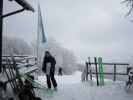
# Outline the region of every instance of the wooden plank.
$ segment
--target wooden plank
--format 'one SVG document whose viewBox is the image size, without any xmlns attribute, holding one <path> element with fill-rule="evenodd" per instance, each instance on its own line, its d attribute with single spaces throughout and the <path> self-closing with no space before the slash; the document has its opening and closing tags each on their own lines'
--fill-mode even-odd
<svg viewBox="0 0 133 100">
<path fill-rule="evenodd" d="M 17 56 L 12 56 L 15 57 L 28 57 L 28 55 L 15 55 Z M 1 57 L 12 57 L 9 55 L 4 55 Z"/>
<path fill-rule="evenodd" d="M 114 76 L 113 80 L 116 81 L 116 65 L 114 65 Z"/>
</svg>

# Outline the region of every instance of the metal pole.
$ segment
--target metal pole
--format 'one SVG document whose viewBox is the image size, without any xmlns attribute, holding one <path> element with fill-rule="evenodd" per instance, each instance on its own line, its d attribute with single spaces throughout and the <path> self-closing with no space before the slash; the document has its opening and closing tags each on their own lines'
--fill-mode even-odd
<svg viewBox="0 0 133 100">
<path fill-rule="evenodd" d="M 2 31 L 3 27 L 3 21 L 2 17 L 3 11 L 3 0 L 0 0 L 0 74 L 2 70 L 2 35 L 3 29 Z"/>
<path fill-rule="evenodd" d="M 38 14 L 37 19 L 38 17 L 37 22 L 38 20 L 37 29 L 37 42 L 36 47 L 37 59 L 37 66 L 39 66 L 39 35 L 40 29 L 39 28 L 40 20 L 39 11 L 40 13 L 39 9 L 40 11 L 39 4 L 38 2 Z"/>
<path fill-rule="evenodd" d="M 18 13 L 22 12 L 26 9 L 23 8 L 19 10 L 16 10 L 16 11 L 3 15 L 2 18 L 3 18 L 13 15 L 17 14 Z"/>
</svg>

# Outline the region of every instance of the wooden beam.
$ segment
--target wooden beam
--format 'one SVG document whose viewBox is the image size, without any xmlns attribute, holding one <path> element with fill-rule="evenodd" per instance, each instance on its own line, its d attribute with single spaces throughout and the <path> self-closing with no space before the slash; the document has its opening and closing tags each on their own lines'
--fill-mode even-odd
<svg viewBox="0 0 133 100">
<path fill-rule="evenodd" d="M 114 72 L 113 73 L 111 72 L 104 72 L 103 74 L 108 75 L 114 75 Z M 126 73 L 115 73 L 117 75 L 129 75 Z M 96 74 L 96 72 L 92 72 L 92 74 Z M 101 74 L 101 73 L 98 72 L 98 74 Z M 89 73 L 88 72 L 88 74 L 89 74 Z"/>
<path fill-rule="evenodd" d="M 126 63 L 104 63 L 104 62 L 101 64 L 108 65 L 127 65 L 128 66 L 130 64 Z M 98 63 L 93 62 L 89 62 L 93 65 L 98 64 Z"/>
</svg>

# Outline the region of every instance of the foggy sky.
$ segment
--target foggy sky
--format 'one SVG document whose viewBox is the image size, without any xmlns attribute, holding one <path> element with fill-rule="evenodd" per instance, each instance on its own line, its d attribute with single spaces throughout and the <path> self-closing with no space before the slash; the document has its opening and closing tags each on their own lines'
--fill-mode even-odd
<svg viewBox="0 0 133 100">
<path fill-rule="evenodd" d="M 73 51 L 76 56 L 77 56 L 79 61 L 81 60 L 83 61 L 89 56 L 93 57 L 96 56 L 102 56 L 103 58 L 115 61 L 127 61 L 132 59 L 133 53 L 133 23 L 130 22 L 133 18 L 132 16 L 125 17 L 125 13 L 126 14 L 128 10 L 125 5 L 120 3 L 123 0 L 39 0 L 42 12 L 44 25 L 47 38 L 48 37 L 53 37 L 60 45 Z M 28 12 L 26 11 L 17 15 L 12 16 L 5 19 L 4 20 L 4 35 L 7 35 L 13 37 L 18 37 L 23 39 L 29 43 L 36 40 L 37 33 L 37 0 L 26 0 L 32 5 L 33 5 L 36 10 L 36 12 L 34 13 Z M 9 2 L 8 0 L 4 0 L 4 13 L 5 13 L 21 8 L 21 7 L 14 2 Z"/>
</svg>

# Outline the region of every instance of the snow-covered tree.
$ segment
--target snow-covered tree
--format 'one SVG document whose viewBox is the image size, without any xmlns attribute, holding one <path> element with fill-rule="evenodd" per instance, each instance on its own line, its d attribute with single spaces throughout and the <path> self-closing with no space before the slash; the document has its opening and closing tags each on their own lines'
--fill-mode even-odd
<svg viewBox="0 0 133 100">
<path fill-rule="evenodd" d="M 18 55 L 31 55 L 32 54 L 32 50 L 30 46 L 22 39 L 19 38 L 9 37 L 4 36 L 3 41 L 3 55 L 11 55 L 9 54 Z"/>
<path fill-rule="evenodd" d="M 42 63 L 42 62 L 44 55 L 45 51 L 48 51 L 46 50 L 50 51 L 50 52 L 55 58 L 57 63 L 56 66 L 56 71 L 58 71 L 59 67 L 62 67 L 64 75 L 65 74 L 70 74 L 76 70 L 77 69 L 76 64 L 76 57 L 73 52 L 63 47 L 52 38 L 49 38 L 47 42 L 47 44 L 46 42 L 43 46 L 39 46 L 39 51 L 38 49 L 39 56 L 39 62 L 41 68 L 42 66 L 41 67 Z M 36 44 L 32 45 L 36 48 L 37 46 L 34 45 Z M 36 50 L 37 50 L 37 49 L 33 49 Z M 34 52 L 37 53 L 36 51 Z"/>
<path fill-rule="evenodd" d="M 126 5 L 129 9 L 128 14 L 127 12 L 127 16 L 131 14 L 133 10 L 133 0 L 124 0 L 121 2 L 126 4 Z"/>
</svg>

